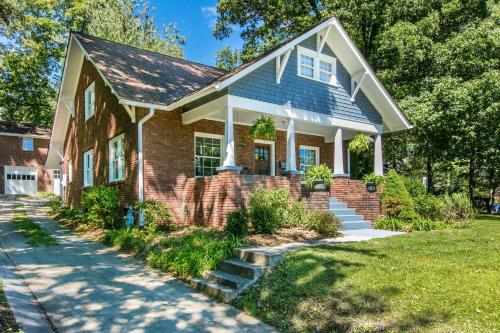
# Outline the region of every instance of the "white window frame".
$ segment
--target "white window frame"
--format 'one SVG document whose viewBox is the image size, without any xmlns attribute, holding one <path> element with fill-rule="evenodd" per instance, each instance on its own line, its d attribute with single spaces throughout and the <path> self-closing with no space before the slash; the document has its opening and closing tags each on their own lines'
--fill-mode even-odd
<svg viewBox="0 0 500 333">
<path fill-rule="evenodd" d="M 93 186 L 93 165 L 94 167 L 93 158 L 93 151 L 92 149 L 87 151 L 83 154 L 83 185 L 84 187 L 88 187 Z"/>
<path fill-rule="evenodd" d="M 312 80 L 333 86 L 337 86 L 337 59 L 335 58 L 301 46 L 297 46 L 297 75 L 300 77 Z M 314 65 L 313 72 L 314 74 L 312 78 L 308 76 L 301 74 L 301 55 L 305 55 L 314 59 Z M 331 78 L 330 82 L 320 80 L 320 74 L 322 71 L 320 68 L 320 61 L 326 62 L 331 64 L 332 66 Z"/>
<path fill-rule="evenodd" d="M 85 93 L 85 100 L 84 105 L 85 117 L 85 121 L 86 121 L 94 115 L 95 109 L 95 82 L 93 82 L 86 88 Z"/>
<path fill-rule="evenodd" d="M 22 140 L 22 150 L 25 151 L 34 151 L 34 139 L 29 137 L 23 137 Z M 28 143 L 26 142 L 31 142 L 31 146 L 30 147 L 26 147 L 25 143 Z"/>
<path fill-rule="evenodd" d="M 121 181 L 125 179 L 125 144 L 124 133 L 123 133 L 109 140 L 108 149 L 109 147 L 108 161 L 109 165 L 108 169 L 109 173 L 109 177 L 108 178 L 110 183 L 113 182 Z M 119 152 L 121 151 L 116 160 L 117 164 L 118 172 L 118 176 L 114 177 L 115 171 L 114 163 L 115 161 L 115 151 L 114 144 L 118 141 L 118 148 Z"/>
<path fill-rule="evenodd" d="M 69 160 L 68 165 L 68 183 L 71 183 L 73 179 L 73 161 L 71 160 Z"/>
<path fill-rule="evenodd" d="M 300 150 L 304 149 L 307 150 L 312 150 L 316 152 L 316 164 L 314 165 L 319 165 L 320 163 L 320 147 L 314 146 L 300 145 L 299 148 L 299 170 L 301 170 L 300 155 Z M 303 173 L 301 176 L 302 176 L 303 179 Z M 303 182 L 305 181 L 303 180 L 302 180 Z"/>
<path fill-rule="evenodd" d="M 193 158 L 194 174 L 196 178 L 206 177 L 204 176 L 196 176 L 196 165 L 195 161 L 197 156 L 196 153 L 196 138 L 199 137 L 207 138 L 218 139 L 221 141 L 221 148 L 220 167 L 224 161 L 225 157 L 225 153 L 224 148 L 225 147 L 224 140 L 224 135 L 200 132 L 195 132 L 194 135 Z"/>
</svg>

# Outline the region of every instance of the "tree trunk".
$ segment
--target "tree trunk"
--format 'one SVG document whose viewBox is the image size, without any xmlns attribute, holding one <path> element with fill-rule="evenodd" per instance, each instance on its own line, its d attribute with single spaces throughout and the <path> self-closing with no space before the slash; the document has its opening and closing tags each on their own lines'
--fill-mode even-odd
<svg viewBox="0 0 500 333">
<path fill-rule="evenodd" d="M 427 159 L 426 169 L 427 183 L 427 193 L 430 194 L 434 194 L 435 188 L 434 190 L 434 186 L 433 171 L 434 173 L 433 167 L 432 160 L 430 156 L 428 154 Z"/>
<path fill-rule="evenodd" d="M 472 158 L 469 158 L 469 166 L 468 193 L 470 199 L 473 200 L 473 197 L 476 185 L 475 182 L 475 174 L 476 170 L 475 167 L 474 158 L 470 157 Z"/>
</svg>

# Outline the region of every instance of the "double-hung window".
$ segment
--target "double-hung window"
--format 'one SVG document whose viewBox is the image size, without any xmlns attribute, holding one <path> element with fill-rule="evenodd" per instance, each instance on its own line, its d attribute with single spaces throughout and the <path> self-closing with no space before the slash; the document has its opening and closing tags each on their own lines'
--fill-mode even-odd
<svg viewBox="0 0 500 333">
<path fill-rule="evenodd" d="M 84 104 L 85 114 L 85 121 L 86 121 L 91 117 L 94 115 L 95 103 L 95 82 L 94 82 L 89 85 L 85 91 L 85 100 Z"/>
<path fill-rule="evenodd" d="M 24 137 L 22 140 L 23 151 L 33 151 L 34 149 L 34 143 L 33 138 L 30 138 Z"/>
<path fill-rule="evenodd" d="M 109 180 L 110 182 L 123 180 L 125 177 L 125 163 L 124 158 L 125 160 L 124 147 L 124 133 L 114 138 L 109 141 Z"/>
<path fill-rule="evenodd" d="M 83 163 L 84 161 L 83 173 L 84 187 L 88 187 L 93 185 L 93 150 L 89 150 L 83 154 Z"/>
<path fill-rule="evenodd" d="M 319 147 L 303 146 L 302 144 L 300 147 L 299 161 L 300 163 L 300 170 L 302 174 L 302 178 L 304 177 L 303 174 L 311 167 L 317 165 L 319 165 Z"/>
<path fill-rule="evenodd" d="M 298 75 L 302 77 L 333 85 L 336 85 L 336 60 L 335 58 L 298 45 Z"/>
<path fill-rule="evenodd" d="M 195 176 L 197 177 L 210 176 L 216 173 L 216 168 L 221 166 L 222 158 L 223 154 L 222 153 L 223 136 L 219 135 L 203 133 L 195 133 Z"/>
</svg>

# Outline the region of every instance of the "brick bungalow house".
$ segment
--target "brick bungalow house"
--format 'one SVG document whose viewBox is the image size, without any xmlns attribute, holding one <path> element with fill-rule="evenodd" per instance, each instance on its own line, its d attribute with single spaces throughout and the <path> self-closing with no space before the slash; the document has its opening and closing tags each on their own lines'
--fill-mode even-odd
<svg viewBox="0 0 500 333">
<path fill-rule="evenodd" d="M 0 121 L 0 194 L 34 194 L 38 191 L 52 192 L 56 192 L 60 189 L 59 182 L 59 169 L 55 170 L 48 170 L 44 165 L 48 151 L 50 136 L 50 128 L 31 124 Z"/>
<path fill-rule="evenodd" d="M 288 189 L 295 200 L 303 199 L 313 208 L 329 209 L 329 197 L 333 197 L 353 208 L 368 221 L 380 212 L 379 193 L 368 193 L 361 181 L 349 179 L 349 157 L 345 142 L 358 133 L 366 133 L 374 138 L 375 148 L 374 170 L 376 174 L 383 174 L 382 133 L 404 130 L 411 127 L 337 19 L 332 17 L 233 71 L 227 72 L 208 66 L 135 48 L 79 33 L 72 33 L 70 37 L 46 167 L 60 169 L 63 176 L 64 199 L 70 206 L 78 206 L 85 188 L 99 184 L 108 184 L 118 188 L 122 207 L 139 200 L 152 199 L 166 202 L 173 210 L 177 223 L 219 226 L 224 223 L 227 212 L 246 205 L 248 196 L 256 187 L 282 187 Z M 335 183 L 328 192 L 310 194 L 303 188 L 299 172 L 319 163 L 327 163 L 334 171 Z M 248 135 L 249 125 L 263 114 L 273 116 L 278 131 L 275 141 L 255 140 Z"/>
</svg>

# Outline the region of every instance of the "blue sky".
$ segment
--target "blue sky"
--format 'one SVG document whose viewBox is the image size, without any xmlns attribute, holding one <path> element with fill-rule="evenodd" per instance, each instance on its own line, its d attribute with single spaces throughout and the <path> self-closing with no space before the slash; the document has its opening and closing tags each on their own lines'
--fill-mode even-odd
<svg viewBox="0 0 500 333">
<path fill-rule="evenodd" d="M 222 41 L 216 40 L 212 35 L 212 30 L 214 26 L 216 16 L 215 9 L 216 1 L 204 0 L 187 0 L 183 1 L 167 0 L 151 0 L 151 3 L 156 9 L 153 14 L 157 22 L 160 26 L 164 23 L 176 22 L 177 23 L 181 33 L 187 37 L 185 48 L 185 58 L 194 61 L 210 65 L 214 65 L 216 52 L 226 45 L 241 48 L 242 43 L 238 32 L 232 34 L 232 36 Z"/>
</svg>

